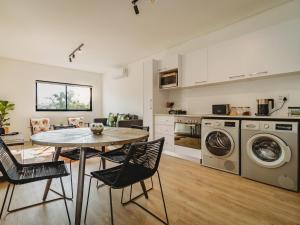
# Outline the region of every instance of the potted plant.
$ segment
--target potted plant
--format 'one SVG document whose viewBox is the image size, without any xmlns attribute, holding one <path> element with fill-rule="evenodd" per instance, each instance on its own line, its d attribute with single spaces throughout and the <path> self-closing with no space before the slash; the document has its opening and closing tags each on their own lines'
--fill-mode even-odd
<svg viewBox="0 0 300 225">
<path fill-rule="evenodd" d="M 0 134 L 4 134 L 5 132 L 5 127 L 6 127 L 10 126 L 9 119 L 11 119 L 6 116 L 8 116 L 8 112 L 14 110 L 15 104 L 12 103 L 8 101 L 0 100 Z"/>
</svg>

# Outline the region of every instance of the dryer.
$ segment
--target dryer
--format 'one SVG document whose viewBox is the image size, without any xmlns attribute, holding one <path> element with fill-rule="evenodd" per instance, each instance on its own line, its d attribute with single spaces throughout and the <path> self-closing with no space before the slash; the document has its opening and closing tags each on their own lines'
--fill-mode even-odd
<svg viewBox="0 0 300 225">
<path fill-rule="evenodd" d="M 242 121 L 241 128 L 241 175 L 247 178 L 294 191 L 298 191 L 298 165 L 299 167 L 298 139 L 299 135 L 298 130 L 298 122 L 261 121 Z"/>
<path fill-rule="evenodd" d="M 240 120 L 231 120 L 209 119 L 202 119 L 202 136 L 201 134 L 202 141 L 202 165 L 217 169 L 235 174 L 239 174 L 240 167 L 239 160 L 240 155 L 239 152 L 239 142 Z"/>
</svg>

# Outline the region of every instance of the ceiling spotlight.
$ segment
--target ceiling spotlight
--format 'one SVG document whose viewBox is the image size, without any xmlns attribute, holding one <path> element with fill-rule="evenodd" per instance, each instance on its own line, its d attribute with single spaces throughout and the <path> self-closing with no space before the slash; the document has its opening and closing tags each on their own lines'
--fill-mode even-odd
<svg viewBox="0 0 300 225">
<path fill-rule="evenodd" d="M 74 60 L 75 58 L 76 51 L 77 52 L 81 53 L 82 51 L 82 47 L 85 45 L 83 43 L 79 45 L 75 50 L 70 53 L 72 54 L 69 54 L 69 61 L 71 64 L 73 58 Z"/>
<path fill-rule="evenodd" d="M 139 10 L 137 5 L 135 4 L 139 1 L 137 0 L 133 0 L 132 2 L 135 13 L 137 16 L 139 14 Z"/>
</svg>

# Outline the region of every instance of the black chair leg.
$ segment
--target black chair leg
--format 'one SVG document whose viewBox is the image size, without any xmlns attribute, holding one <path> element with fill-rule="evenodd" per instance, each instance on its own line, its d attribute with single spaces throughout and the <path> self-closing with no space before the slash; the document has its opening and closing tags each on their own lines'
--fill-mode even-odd
<svg viewBox="0 0 300 225">
<path fill-rule="evenodd" d="M 132 187 L 131 185 L 130 196 L 130 200 L 121 204 L 126 205 L 130 203 L 133 203 L 138 206 L 145 211 L 161 222 L 166 225 L 170 224 L 169 223 L 167 212 L 164 196 L 161 182 L 159 172 L 157 171 L 159 183 L 161 194 L 162 199 L 163 203 L 164 209 L 166 220 L 166 221 L 163 220 L 152 212 L 147 209 L 146 208 L 135 201 L 138 198 L 144 195 L 144 193 L 141 194 L 133 198 L 131 197 L 132 193 Z"/>
<path fill-rule="evenodd" d="M 0 215 L 0 219 L 1 219 L 5 205 L 7 198 L 10 187 L 10 182 L 7 187 L 5 195 L 1 209 Z"/>
<path fill-rule="evenodd" d="M 10 207 L 13 195 L 15 188 L 15 184 L 13 184 L 13 186 L 10 197 L 7 209 L 8 212 L 10 212 Z"/>
<path fill-rule="evenodd" d="M 69 223 L 71 225 L 71 222 L 69 213 L 66 199 L 65 191 L 63 183 L 62 178 L 60 178 L 61 188 L 62 188 L 63 198 L 66 210 Z"/>
<path fill-rule="evenodd" d="M 86 205 L 85 214 L 84 220 L 84 224 L 86 224 L 87 214 L 88 207 L 89 203 L 90 191 L 92 178 L 91 176 L 90 179 L 89 184 L 88 193 Z"/>
<path fill-rule="evenodd" d="M 114 225 L 113 212 L 112 199 L 111 186 L 109 189 L 110 205 L 111 219 L 111 225 Z"/>
<path fill-rule="evenodd" d="M 159 172 L 157 169 L 158 178 L 161 192 L 162 199 L 165 213 L 167 224 L 169 224 L 169 222 L 167 212 L 165 201 L 164 197 L 163 190 L 160 177 Z"/>
<path fill-rule="evenodd" d="M 72 175 L 73 177 L 72 172 L 72 166 L 71 159 L 69 163 L 70 169 L 70 175 L 71 189 L 71 198 L 73 201 L 73 195 L 74 197 L 73 190 L 73 180 Z"/>
</svg>

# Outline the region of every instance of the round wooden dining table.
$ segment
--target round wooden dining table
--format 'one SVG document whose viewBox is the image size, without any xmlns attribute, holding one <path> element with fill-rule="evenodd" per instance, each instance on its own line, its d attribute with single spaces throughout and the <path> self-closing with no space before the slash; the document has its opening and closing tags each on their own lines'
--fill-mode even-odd
<svg viewBox="0 0 300 225">
<path fill-rule="evenodd" d="M 55 147 L 55 151 L 53 159 L 54 161 L 58 160 L 62 147 L 75 147 L 80 148 L 80 156 L 78 173 L 77 194 L 76 198 L 75 225 L 80 225 L 81 221 L 81 217 L 83 197 L 84 186 L 85 164 L 85 148 L 90 147 L 100 148 L 102 152 L 106 150 L 106 146 L 127 144 L 143 140 L 149 136 L 149 134 L 147 131 L 138 129 L 128 128 L 105 127 L 101 135 L 97 135 L 93 134 L 89 128 L 79 128 L 69 129 L 55 130 L 44 132 L 39 133 L 31 136 L 32 143 L 45 146 L 51 146 Z M 44 193 L 43 200 L 46 200 L 51 184 L 51 180 L 48 180 L 46 186 Z"/>
</svg>

